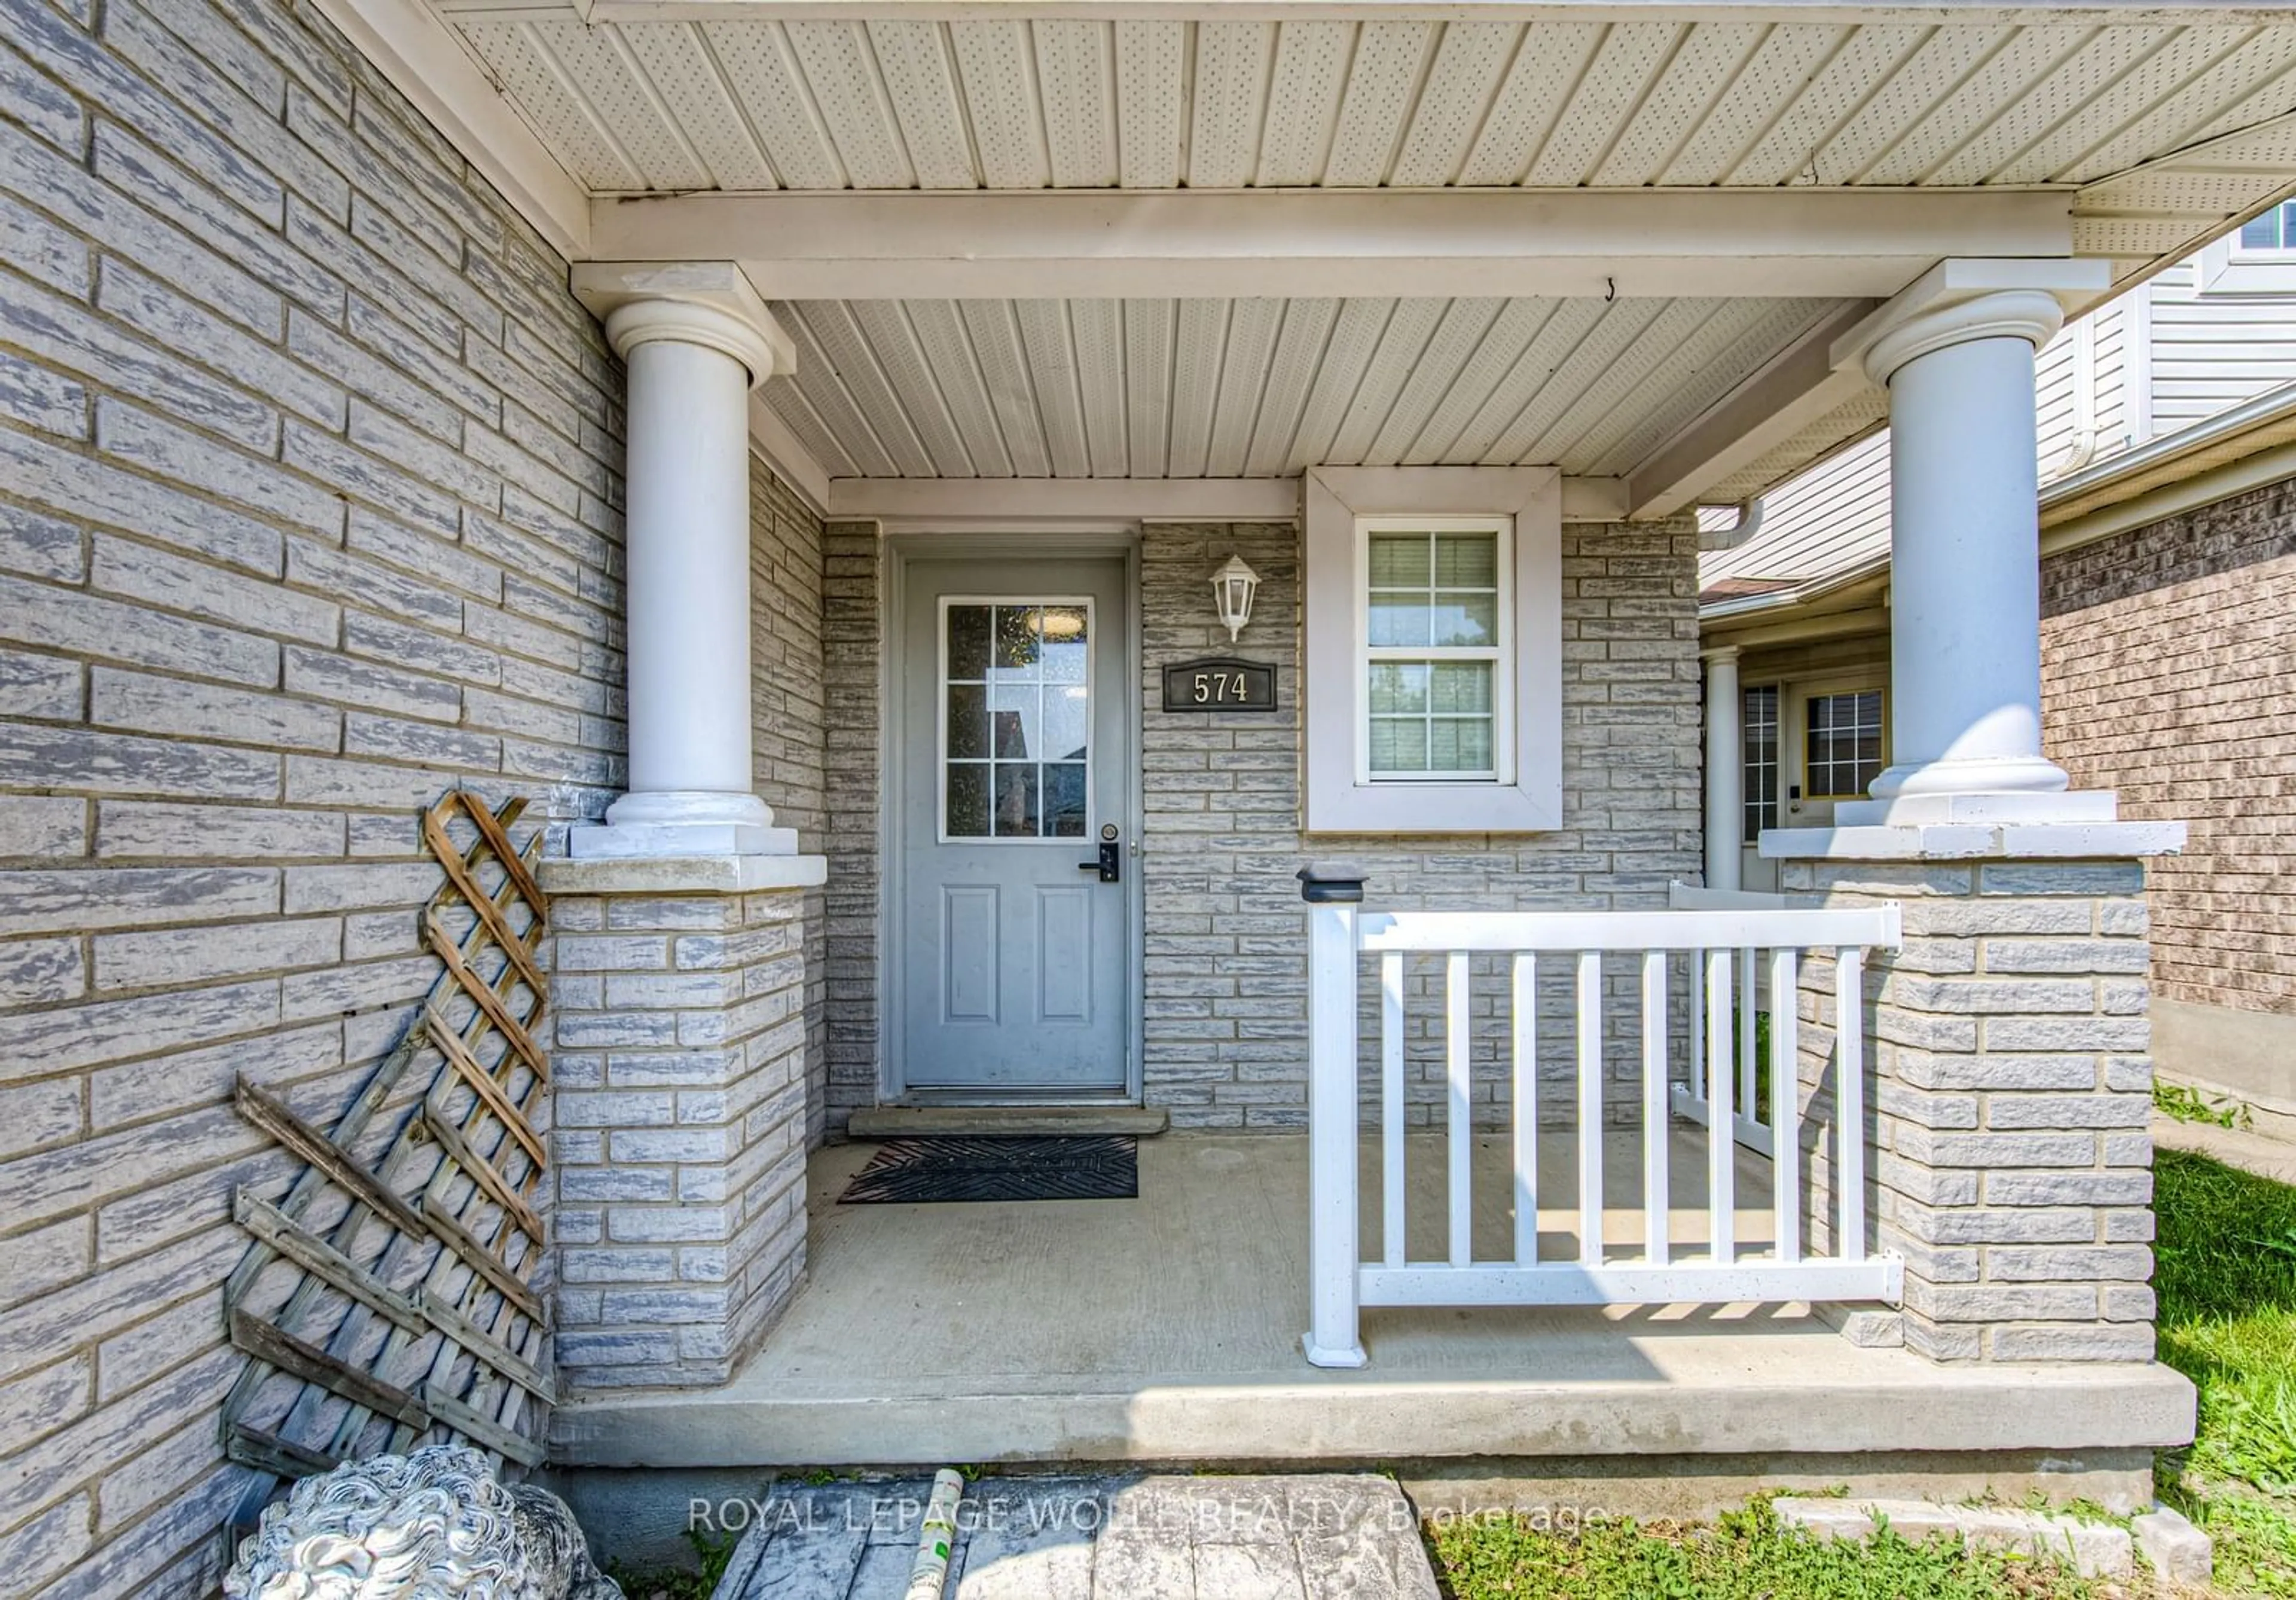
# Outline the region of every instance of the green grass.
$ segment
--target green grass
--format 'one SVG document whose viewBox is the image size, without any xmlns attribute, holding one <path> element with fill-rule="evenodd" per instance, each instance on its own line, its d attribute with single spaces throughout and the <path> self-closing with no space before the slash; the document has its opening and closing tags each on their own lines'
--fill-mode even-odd
<svg viewBox="0 0 2296 1600">
<path fill-rule="evenodd" d="M 2080 1600 L 2109 1593 L 2046 1563 L 1996 1552 L 1969 1552 L 1940 1535 L 1915 1545 L 1886 1530 L 1864 1543 L 1821 1542 L 1799 1532 L 1782 1536 L 1771 1504 L 1765 1498 L 1708 1528 L 1644 1527 L 1628 1521 L 1592 1524 L 1573 1538 L 1539 1530 L 1528 1518 L 1464 1520 L 1431 1524 L 1428 1538 L 1448 1594 L 1459 1600 Z"/>
<path fill-rule="evenodd" d="M 617 1581 L 629 1600 L 710 1600 L 728 1565 L 739 1540 L 730 1534 L 690 1529 L 685 1533 L 694 1550 L 698 1565 L 693 1569 L 672 1567 L 632 1568 L 616 1560 L 607 1563 L 608 1574 Z"/>
<path fill-rule="evenodd" d="M 2160 1358 L 2192 1378 L 2200 1394 L 2197 1438 L 2191 1450 L 2162 1456 L 2156 1472 L 2161 1494 L 2216 1539 L 2216 1595 L 2296 1600 L 2296 1190 L 2195 1154 L 2162 1149 L 2156 1158 L 2156 1274 Z M 1707 1600 L 2065 1600 L 2120 1591 L 2083 1584 L 2046 1564 L 1963 1551 L 1942 1539 L 1915 1547 L 1887 1532 L 1865 1547 L 1780 1537 L 1767 1501 L 1708 1529 L 1617 1522 L 1559 1535 L 1521 1517 L 1431 1524 L 1428 1538 L 1449 1593 L 1458 1600 L 1623 1600 L 1679 1596 Z M 2192 1097 L 2201 1120 L 2234 1127 L 2231 1112 Z"/>
<path fill-rule="evenodd" d="M 2155 1079 L 2152 1095 L 2154 1108 L 2177 1121 L 2205 1124 L 2228 1129 L 2246 1129 L 2253 1126 L 2251 1107 L 2241 1102 L 2230 1100 L 2211 1101 L 2194 1088 Z"/>
<path fill-rule="evenodd" d="M 2194 1154 L 2163 1150 L 2156 1157 L 2156 1284 L 2161 1358 L 2192 1377 L 2199 1391 L 2199 1428 L 2191 1451 L 2163 1458 L 2158 1470 L 2162 1495 L 2217 1539 L 2218 1588 L 2227 1594 L 2296 1597 L 2296 1189 Z"/>
</svg>

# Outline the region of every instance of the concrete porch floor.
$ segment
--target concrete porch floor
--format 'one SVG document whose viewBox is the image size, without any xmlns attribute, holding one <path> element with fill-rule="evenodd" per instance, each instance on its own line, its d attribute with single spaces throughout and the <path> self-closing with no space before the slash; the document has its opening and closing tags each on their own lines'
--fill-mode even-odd
<svg viewBox="0 0 2296 1600">
<path fill-rule="evenodd" d="M 1801 1307 L 1373 1310 L 1363 1315 L 1369 1366 L 1351 1373 L 1311 1368 L 1300 1350 L 1308 1303 L 1305 1138 L 1175 1134 L 1140 1142 L 1140 1198 L 1127 1201 L 840 1207 L 835 1201 L 875 1146 L 829 1146 L 809 1163 L 810 1278 L 743 1370 L 718 1391 L 619 1393 L 573 1400 L 554 1414 L 553 1459 L 573 1467 L 734 1467 L 969 1462 L 1388 1462 L 1457 1458 L 2095 1454 L 2121 1456 L 2190 1440 L 2194 1391 L 2165 1367 L 1939 1366 L 1902 1350 L 1856 1348 Z M 1541 1142 L 1542 1257 L 1575 1251 L 1572 1139 L 1558 1134 Z M 1512 1233 L 1503 1144 L 1487 1137 L 1477 1145 L 1477 1256 L 1503 1257 Z M 1640 1238 L 1638 1135 L 1607 1140 L 1605 1236 L 1624 1244 Z M 1704 1239 L 1703 1129 L 1678 1128 L 1673 1145 L 1674 1235 L 1686 1245 Z M 1440 1256 L 1440 1140 L 1412 1140 L 1412 1256 Z M 1740 1161 L 1741 1250 L 1767 1246 L 1767 1162 Z M 1375 1151 L 1365 1147 L 1365 1253 L 1377 1250 Z"/>
</svg>

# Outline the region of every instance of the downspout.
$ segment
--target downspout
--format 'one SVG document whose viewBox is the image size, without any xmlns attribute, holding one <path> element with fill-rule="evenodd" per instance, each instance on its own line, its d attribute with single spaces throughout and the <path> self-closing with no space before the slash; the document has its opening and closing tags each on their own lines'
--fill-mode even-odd
<svg viewBox="0 0 2296 1600">
<path fill-rule="evenodd" d="M 1726 529 L 1701 530 L 1699 547 L 1702 553 L 1726 551 L 1736 548 L 1747 543 L 1760 528 L 1765 515 L 1765 499 L 1758 496 L 1737 504 L 1737 521 Z"/>
</svg>

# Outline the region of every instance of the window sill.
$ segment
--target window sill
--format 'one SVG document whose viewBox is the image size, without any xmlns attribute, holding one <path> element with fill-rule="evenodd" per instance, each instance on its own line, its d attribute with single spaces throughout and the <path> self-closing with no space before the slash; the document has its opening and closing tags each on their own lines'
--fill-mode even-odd
<svg viewBox="0 0 2296 1600">
<path fill-rule="evenodd" d="M 1553 801 L 1516 785 L 1480 783 L 1414 782 L 1309 789 L 1306 831 L 1311 833 L 1443 834 L 1540 833 L 1561 827 L 1559 796 Z"/>
</svg>

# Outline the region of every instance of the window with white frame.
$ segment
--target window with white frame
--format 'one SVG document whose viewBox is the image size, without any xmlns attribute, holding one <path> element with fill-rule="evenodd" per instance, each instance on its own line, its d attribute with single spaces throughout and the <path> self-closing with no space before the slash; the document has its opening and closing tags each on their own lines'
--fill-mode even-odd
<svg viewBox="0 0 2296 1600">
<path fill-rule="evenodd" d="M 1875 689 L 1811 695 L 1806 702 L 1804 780 L 1806 795 L 1812 800 L 1862 799 L 1884 767 L 1883 693 Z"/>
<path fill-rule="evenodd" d="M 1304 809 L 1307 833 L 1347 834 L 1531 833 L 1562 826 L 1561 477 L 1554 467 L 1312 467 L 1303 477 Z"/>
<path fill-rule="evenodd" d="M 2283 202 L 2243 225 L 2238 231 L 2236 244 L 2240 253 L 2296 250 L 2296 201 Z"/>
<path fill-rule="evenodd" d="M 1779 826 L 1780 776 L 1779 718 L 1780 693 L 1777 685 L 1747 687 L 1742 693 L 1743 842 L 1756 843 L 1762 830 Z"/>
<path fill-rule="evenodd" d="M 1510 631 L 1504 598 L 1509 591 L 1509 540 L 1503 519 L 1361 518 L 1357 521 L 1362 559 L 1364 687 L 1358 775 L 1365 783 L 1498 782 L 1512 766 L 1507 710 Z"/>
<path fill-rule="evenodd" d="M 2284 201 L 2202 248 L 2197 258 L 2196 287 L 2202 294 L 2236 296 L 2250 294 L 2284 296 L 2296 293 L 2296 201 Z"/>
</svg>

